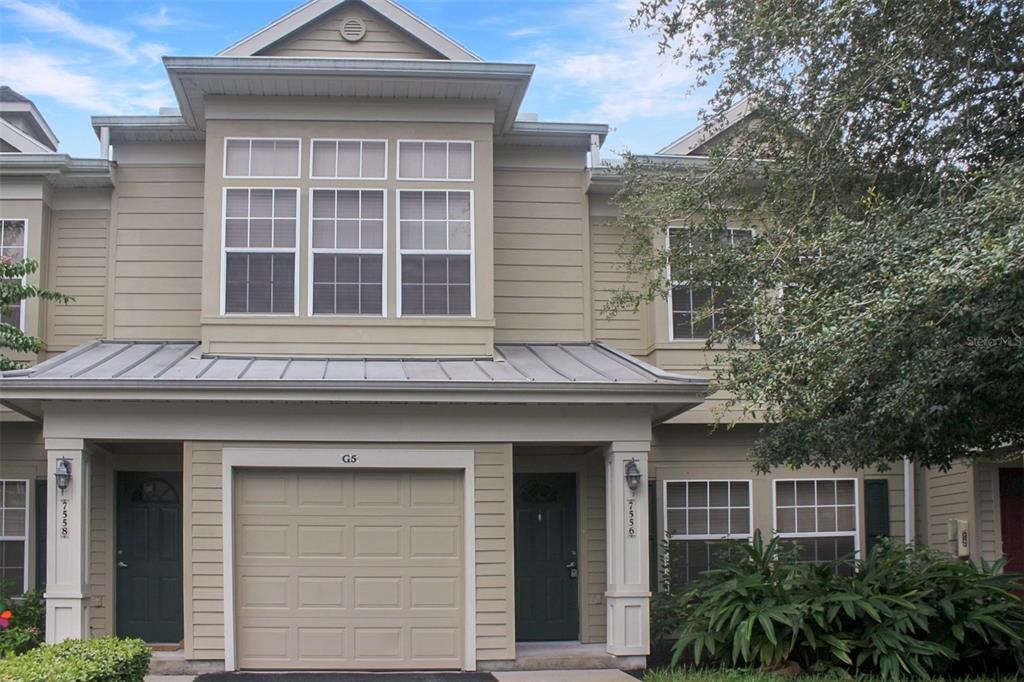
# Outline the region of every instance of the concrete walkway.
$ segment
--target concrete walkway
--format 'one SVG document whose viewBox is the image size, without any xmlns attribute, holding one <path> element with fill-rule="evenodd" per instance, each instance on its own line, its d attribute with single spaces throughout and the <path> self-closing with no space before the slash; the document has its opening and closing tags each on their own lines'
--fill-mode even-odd
<svg viewBox="0 0 1024 682">
<path fill-rule="evenodd" d="M 442 682 L 475 681 L 488 679 L 485 673 L 443 673 L 439 674 L 409 673 L 341 673 L 337 674 L 323 673 L 268 673 L 264 674 L 256 673 L 223 674 L 217 676 L 225 681 L 235 679 L 239 682 L 273 682 L 277 680 L 300 680 L 311 682 L 362 682 L 367 679 L 376 682 L 426 682 L 433 679 Z M 635 682 L 635 678 L 619 670 L 551 670 L 543 671 L 491 672 L 492 679 L 498 682 Z M 147 675 L 144 682 L 204 682 L 199 678 L 188 675 Z M 201 677 L 208 680 L 212 676 L 208 674 Z"/>
</svg>

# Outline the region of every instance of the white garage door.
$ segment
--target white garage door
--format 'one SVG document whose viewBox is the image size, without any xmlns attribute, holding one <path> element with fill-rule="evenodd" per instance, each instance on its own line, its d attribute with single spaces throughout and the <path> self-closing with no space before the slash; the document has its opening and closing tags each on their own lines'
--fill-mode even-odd
<svg viewBox="0 0 1024 682">
<path fill-rule="evenodd" d="M 239 667 L 254 669 L 392 669 L 461 668 L 463 659 L 463 585 L 462 472 L 436 471 L 371 471 L 239 469 L 235 481 L 236 647 Z"/>
</svg>

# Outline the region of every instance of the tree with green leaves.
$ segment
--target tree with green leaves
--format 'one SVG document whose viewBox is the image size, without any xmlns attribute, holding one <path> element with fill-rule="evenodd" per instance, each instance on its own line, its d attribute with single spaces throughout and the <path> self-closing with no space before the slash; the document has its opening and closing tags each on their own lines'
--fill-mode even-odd
<svg viewBox="0 0 1024 682">
<path fill-rule="evenodd" d="M 708 345 L 720 349 L 717 384 L 732 395 L 731 404 L 759 412 L 770 425 L 752 452 L 757 466 L 885 466 L 904 457 L 937 468 L 1001 451 L 1019 459 L 1024 445 L 1024 4 L 1019 0 L 840 0 L 644 0 L 633 20 L 634 29 L 657 32 L 662 52 L 699 74 L 697 86 L 718 82 L 703 120 L 711 130 L 724 112 L 746 97 L 757 114 L 701 159 L 675 163 L 627 154 L 618 170 L 624 184 L 617 197 L 624 237 L 620 250 L 634 284 L 616 293 L 608 307 L 609 314 L 666 296 L 673 287 L 666 266 L 693 286 L 718 292 L 698 315 L 728 320 L 713 331 Z M 757 238 L 740 242 L 721 239 L 725 226 L 752 228 Z M 685 237 L 665 246 L 668 225 L 686 226 Z"/>
<path fill-rule="evenodd" d="M 21 368 L 25 364 L 7 356 L 5 351 L 19 354 L 38 353 L 42 345 L 41 339 L 25 333 L 18 323 L 21 316 L 21 308 L 26 300 L 34 298 L 59 303 L 66 303 L 73 300 L 71 297 L 26 283 L 26 278 L 36 272 L 39 266 L 38 262 L 32 259 L 16 260 L 7 255 L 0 258 L 0 371 Z"/>
</svg>

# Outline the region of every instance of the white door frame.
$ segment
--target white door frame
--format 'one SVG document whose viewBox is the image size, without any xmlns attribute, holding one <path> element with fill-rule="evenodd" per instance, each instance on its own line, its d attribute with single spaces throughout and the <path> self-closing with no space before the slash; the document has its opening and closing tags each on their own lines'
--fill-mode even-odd
<svg viewBox="0 0 1024 682">
<path fill-rule="evenodd" d="M 260 448 L 226 447 L 223 451 L 222 467 L 223 505 L 223 540 L 225 643 L 225 671 L 237 670 L 234 584 L 233 489 L 235 468 L 323 468 L 343 470 L 354 469 L 457 469 L 463 471 L 464 509 L 463 519 L 464 531 L 464 671 L 476 670 L 475 496 L 474 450 L 452 450 L 289 447 Z"/>
</svg>

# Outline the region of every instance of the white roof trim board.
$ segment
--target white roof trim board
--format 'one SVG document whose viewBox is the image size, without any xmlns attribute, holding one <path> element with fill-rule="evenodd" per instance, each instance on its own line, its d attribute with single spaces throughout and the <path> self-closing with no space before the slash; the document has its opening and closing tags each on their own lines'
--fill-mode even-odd
<svg viewBox="0 0 1024 682">
<path fill-rule="evenodd" d="M 753 112 L 753 108 L 749 100 L 744 99 L 726 111 L 709 124 L 702 123 L 698 126 L 672 142 L 658 151 L 657 155 L 689 155 L 706 143 L 743 120 Z"/>
<path fill-rule="evenodd" d="M 252 56 L 277 42 L 338 7 L 355 0 L 311 0 L 263 28 L 221 51 L 218 56 Z M 397 3 L 390 0 L 358 0 L 363 4 L 448 59 L 464 61 L 482 61 L 479 57 L 450 37 L 417 17 Z"/>
</svg>

